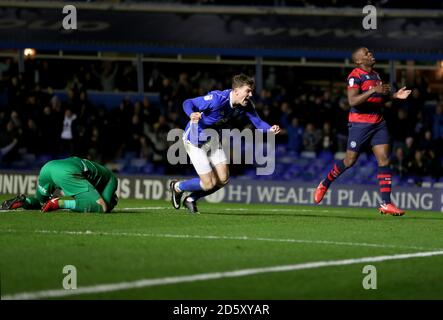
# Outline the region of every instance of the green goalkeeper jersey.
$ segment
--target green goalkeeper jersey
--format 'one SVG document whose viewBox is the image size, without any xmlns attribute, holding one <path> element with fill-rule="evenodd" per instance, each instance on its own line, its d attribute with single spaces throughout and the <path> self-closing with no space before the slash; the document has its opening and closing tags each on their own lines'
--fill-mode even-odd
<svg viewBox="0 0 443 320">
<path fill-rule="evenodd" d="M 61 189 L 65 196 L 72 196 L 95 189 L 101 194 L 105 191 L 107 185 L 111 182 L 116 184 L 117 179 L 111 171 L 98 163 L 88 160 L 75 157 L 70 158 L 50 161 L 42 167 L 38 181 L 38 193 L 46 197 L 50 196 L 54 193 L 56 189 Z M 106 199 L 109 197 L 113 195 L 106 195 Z"/>
</svg>

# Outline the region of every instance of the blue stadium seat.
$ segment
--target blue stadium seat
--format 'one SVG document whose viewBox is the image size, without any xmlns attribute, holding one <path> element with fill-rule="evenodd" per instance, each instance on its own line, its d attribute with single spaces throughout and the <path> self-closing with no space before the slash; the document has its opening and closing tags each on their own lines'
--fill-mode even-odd
<svg viewBox="0 0 443 320">
<path fill-rule="evenodd" d="M 139 173 L 139 172 L 141 173 L 143 169 L 146 164 L 146 159 L 134 158 L 136 159 L 131 159 L 130 163 L 130 167 L 131 167 L 133 172 Z"/>
<path fill-rule="evenodd" d="M 319 153 L 318 158 L 319 159 L 327 163 L 332 163 L 334 159 L 334 156 L 332 152 L 327 151 L 323 151 Z"/>
<path fill-rule="evenodd" d="M 154 164 L 148 163 L 142 166 L 144 167 L 141 168 L 141 172 L 145 174 L 151 174 L 155 173 L 155 169 L 153 165 Z"/>
<path fill-rule="evenodd" d="M 316 153 L 312 151 L 304 151 L 302 152 L 301 152 L 300 156 L 302 157 L 300 158 L 309 159 L 315 159 L 316 157 Z"/>
</svg>

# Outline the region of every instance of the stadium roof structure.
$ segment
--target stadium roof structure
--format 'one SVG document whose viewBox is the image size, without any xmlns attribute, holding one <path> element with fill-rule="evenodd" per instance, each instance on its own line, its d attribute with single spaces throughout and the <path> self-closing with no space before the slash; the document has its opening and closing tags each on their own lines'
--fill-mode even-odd
<svg viewBox="0 0 443 320">
<path fill-rule="evenodd" d="M 348 58 L 355 47 L 366 46 L 375 51 L 379 59 L 406 60 L 443 60 L 443 11 L 386 9 L 377 9 L 377 30 L 365 30 L 362 26 L 362 21 L 365 16 L 359 8 L 310 8 L 197 6 L 181 5 L 156 5 L 93 3 L 71 2 L 77 9 L 77 30 L 64 30 L 62 26 L 63 14 L 62 9 L 66 2 L 43 2 L 0 1 L 0 48 L 29 48 L 59 50 L 128 52 L 148 54 L 182 54 L 269 57 Z"/>
</svg>

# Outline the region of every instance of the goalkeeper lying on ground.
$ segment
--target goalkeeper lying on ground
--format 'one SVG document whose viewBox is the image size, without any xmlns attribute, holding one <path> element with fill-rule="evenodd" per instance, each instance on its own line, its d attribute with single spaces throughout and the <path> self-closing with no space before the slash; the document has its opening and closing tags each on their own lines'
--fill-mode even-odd
<svg viewBox="0 0 443 320">
<path fill-rule="evenodd" d="M 3 202 L 1 208 L 5 210 L 21 208 L 32 210 L 36 209 L 40 209 L 44 212 L 52 211 L 60 209 L 69 209 L 76 212 L 109 212 L 116 206 L 118 199 L 115 193 L 117 188 L 118 180 L 111 171 L 98 163 L 76 157 L 69 157 L 71 158 L 50 161 L 41 168 L 38 179 L 38 185 L 35 197 L 27 197 L 23 194 L 9 200 Z M 66 200 L 53 197 L 56 190 L 61 190 L 63 196 L 74 198 Z"/>
</svg>

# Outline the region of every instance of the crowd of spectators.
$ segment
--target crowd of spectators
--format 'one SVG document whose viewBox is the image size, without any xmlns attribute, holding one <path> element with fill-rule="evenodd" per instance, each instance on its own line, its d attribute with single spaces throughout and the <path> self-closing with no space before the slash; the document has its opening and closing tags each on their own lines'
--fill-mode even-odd
<svg viewBox="0 0 443 320">
<path fill-rule="evenodd" d="M 0 103 L 0 167 L 10 167 L 25 154 L 53 158 L 75 155 L 107 163 L 130 157 L 152 164 L 157 172 L 176 173 L 180 167 L 169 165 L 166 156 L 170 142 L 165 138 L 172 128 L 184 128 L 188 120 L 182 109 L 182 102 L 187 98 L 203 95 L 210 90 L 230 88 L 230 76 L 241 71 L 252 74 L 247 67 L 219 67 L 175 65 L 169 68 L 153 64 L 145 69 L 145 91 L 158 92 L 158 103 L 153 103 L 147 96 L 139 100 L 124 98 L 119 105 L 109 109 L 101 105 L 93 105 L 88 98 L 88 92 L 95 89 L 107 91 L 132 91 L 136 86 L 136 77 L 132 65 L 107 62 L 93 64 L 84 62 L 74 68 L 62 68 L 47 61 L 27 62 L 25 73 L 18 73 L 16 63 L 9 59 L 0 62 L 0 94 L 3 98 Z M 348 107 L 344 80 L 340 85 L 314 85 L 303 82 L 302 70 L 269 68 L 265 71 L 264 88 L 254 97 L 257 110 L 263 119 L 272 124 L 280 124 L 284 131 L 276 140 L 289 153 L 302 156 L 306 152 L 314 153 L 327 152 L 334 153 L 346 151 Z M 442 176 L 443 124 L 443 95 L 429 92 L 426 80 L 420 78 L 420 83 L 412 84 L 413 92 L 406 102 L 394 101 L 388 104 L 384 114 L 393 139 L 392 167 L 400 177 L 417 176 L 431 176 L 437 179 Z M 53 89 L 65 89 L 67 99 L 60 99 Z M 345 70 L 337 77 L 345 79 Z"/>
<path fill-rule="evenodd" d="M 84 0 L 90 2 L 101 2 L 124 3 L 137 3 L 174 4 L 197 5 L 225 5 L 248 6 L 284 6 L 307 7 L 362 7 L 369 4 L 387 8 L 401 8 L 432 9 L 439 9 L 443 8 L 443 2 L 439 0 L 423 0 L 419 2 L 412 2 L 392 0 L 362 0 L 358 1 L 354 0 Z"/>
</svg>

